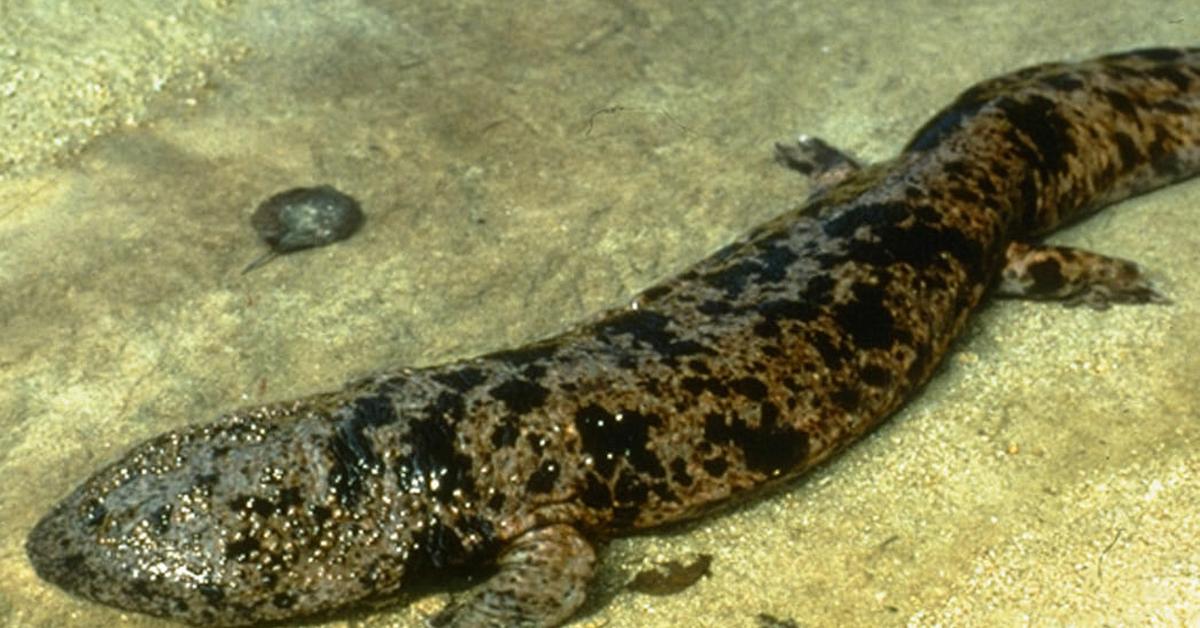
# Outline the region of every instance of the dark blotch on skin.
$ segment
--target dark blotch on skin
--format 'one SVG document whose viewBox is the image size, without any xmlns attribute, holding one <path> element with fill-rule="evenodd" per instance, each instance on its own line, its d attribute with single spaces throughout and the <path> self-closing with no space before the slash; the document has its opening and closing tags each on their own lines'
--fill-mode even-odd
<svg viewBox="0 0 1200 628">
<path fill-rule="evenodd" d="M 727 393 L 728 388 L 720 379 L 712 377 L 685 377 L 680 380 L 681 387 L 695 397 L 707 390 L 716 397 L 723 397 Z"/>
<path fill-rule="evenodd" d="M 227 558 L 240 562 L 244 562 L 252 559 L 254 553 L 258 551 L 261 546 L 258 540 L 252 537 L 244 537 L 242 539 L 228 543 L 225 552 Z"/>
<path fill-rule="evenodd" d="M 490 390 L 490 394 L 505 404 L 510 410 L 520 415 L 528 413 L 541 406 L 549 394 L 549 390 L 535 382 L 517 379 L 512 379 L 494 387 Z"/>
<path fill-rule="evenodd" d="M 796 254 L 783 246 L 774 245 L 765 247 L 756 257 L 745 259 L 705 276 L 705 281 L 714 287 L 724 290 L 730 299 L 738 298 L 748 285 L 757 282 L 777 283 L 785 278 L 789 267 L 797 258 Z"/>
<path fill-rule="evenodd" d="M 662 418 L 652 415 L 644 415 L 628 410 L 621 412 L 621 420 L 617 420 L 616 415 L 595 404 L 591 404 L 577 411 L 575 424 L 581 438 L 584 452 L 592 456 L 595 470 L 605 478 L 612 478 L 620 460 L 627 460 L 636 470 L 661 478 L 666 474 L 660 461 L 647 447 L 650 436 L 650 428 L 662 426 Z"/>
<path fill-rule="evenodd" d="M 1077 154 L 1078 148 L 1069 133 L 1070 126 L 1057 111 L 1057 104 L 1051 99 L 1039 96 L 1030 96 L 1022 100 L 1003 98 L 998 103 L 1008 116 L 1009 121 L 1017 127 L 1032 144 L 1033 150 L 1024 154 L 1027 161 L 1034 169 L 1051 173 L 1061 172 L 1065 168 L 1067 155 Z"/>
<path fill-rule="evenodd" d="M 545 439 L 539 434 L 535 432 L 528 432 L 526 436 L 527 445 L 536 457 L 541 457 L 545 449 Z"/>
<path fill-rule="evenodd" d="M 205 491 L 210 493 L 213 487 L 217 484 L 219 477 L 216 473 L 204 473 L 197 475 L 194 479 L 193 484 L 197 487 Z"/>
<path fill-rule="evenodd" d="M 940 112 L 918 130 L 903 152 L 914 152 L 927 151 L 934 148 L 960 127 L 963 121 L 975 115 L 987 101 L 980 93 L 980 89 L 970 89 L 962 94 L 956 101 Z"/>
<path fill-rule="evenodd" d="M 589 508 L 600 511 L 610 510 L 613 506 L 612 495 L 610 490 L 607 485 L 600 480 L 594 473 L 589 473 L 583 491 L 580 497 L 582 503 Z"/>
<path fill-rule="evenodd" d="M 765 384 L 759 379 L 752 377 L 746 377 L 732 380 L 728 386 L 737 393 L 754 401 L 761 401 L 768 395 L 768 390 Z"/>
<path fill-rule="evenodd" d="M 455 522 L 453 526 L 439 522 L 425 527 L 417 537 L 421 550 L 412 553 L 407 564 L 406 573 L 426 571 L 431 568 L 438 569 L 460 565 L 472 560 L 488 562 L 497 554 L 499 547 L 492 524 L 484 518 L 475 516 L 464 516 Z M 480 539 L 477 546 L 466 547 L 462 540 L 473 533 Z"/>
<path fill-rule="evenodd" d="M 899 340 L 900 330 L 896 330 L 894 317 L 885 302 L 886 294 L 885 290 L 879 286 L 860 283 L 854 286 L 852 290 L 855 297 L 853 301 L 834 307 L 835 319 L 860 349 L 876 349 L 887 348 Z"/>
<path fill-rule="evenodd" d="M 518 428 L 514 420 L 510 418 L 505 420 L 495 427 L 491 434 L 491 444 L 497 449 L 506 448 L 512 446 L 516 441 L 519 434 Z"/>
<path fill-rule="evenodd" d="M 465 415 L 466 411 L 464 402 L 461 395 L 452 393 L 448 391 L 442 393 L 430 404 L 425 409 L 426 417 L 430 419 L 446 419 L 456 422 L 461 420 Z"/>
<path fill-rule="evenodd" d="M 350 508 L 357 503 L 358 495 L 361 490 L 364 476 L 379 471 L 380 461 L 369 439 L 364 433 L 365 428 L 373 424 L 370 421 L 384 417 L 380 415 L 360 414 L 355 410 L 350 410 L 347 417 L 338 423 L 330 440 L 330 448 L 334 458 L 329 476 L 331 485 L 337 493 L 342 504 Z M 368 403 L 366 408 L 378 410 L 377 406 Z"/>
<path fill-rule="evenodd" d="M 1058 261 L 1053 259 L 1044 259 L 1031 264 L 1028 269 L 1029 276 L 1034 280 L 1034 284 L 1029 291 L 1031 295 L 1052 294 L 1056 292 L 1065 285 L 1066 280 L 1062 273 L 1062 269 Z"/>
<path fill-rule="evenodd" d="M 435 380 L 455 390 L 460 393 L 464 393 L 474 388 L 483 382 L 485 378 L 481 370 L 474 367 L 463 367 L 452 371 L 434 376 Z"/>
<path fill-rule="evenodd" d="M 892 379 L 891 373 L 886 369 L 873 364 L 865 366 L 861 372 L 860 377 L 862 382 L 870 386 L 877 387 L 884 387 L 891 383 Z"/>
<path fill-rule="evenodd" d="M 693 480 L 691 476 L 687 471 L 687 466 L 685 461 L 681 458 L 675 458 L 670 465 L 672 482 L 676 483 L 682 486 L 687 487 L 691 485 Z"/>
<path fill-rule="evenodd" d="M 278 512 L 282 513 L 286 512 L 289 508 L 302 505 L 304 501 L 301 496 L 301 490 L 293 486 L 279 490 L 277 501 L 277 506 Z"/>
<path fill-rule="evenodd" d="M 1136 108 L 1133 103 L 1127 95 L 1119 91 L 1113 90 L 1107 90 L 1102 93 L 1115 110 L 1128 117 L 1134 117 L 1136 114 Z"/>
<path fill-rule="evenodd" d="M 723 476 L 728 469 L 729 465 L 728 461 L 722 457 L 718 457 L 706 460 L 701 464 L 707 474 L 715 478 L 719 478 Z"/>
<path fill-rule="evenodd" d="M 824 230 L 828 235 L 848 239 L 847 260 L 875 266 L 885 266 L 896 263 L 906 263 L 917 269 L 923 269 L 936 264 L 945 264 L 943 254 L 948 254 L 961 262 L 971 275 L 972 280 L 982 280 L 984 272 L 982 251 L 979 244 L 958 231 L 939 224 L 941 217 L 936 212 L 914 208 L 902 203 L 881 203 L 861 206 L 824 224 Z M 865 240 L 853 237 L 864 228 L 869 228 L 870 238 Z M 814 294 L 811 300 L 821 303 L 821 298 Z M 914 215 L 922 219 L 914 223 L 910 222 Z M 819 286 L 810 286 L 811 291 Z"/>
<path fill-rule="evenodd" d="M 1161 67 L 1148 70 L 1147 74 L 1166 81 L 1173 83 L 1176 88 L 1181 91 L 1185 91 L 1189 88 L 1191 79 L 1184 73 L 1176 68 L 1168 67 Z"/>
<path fill-rule="evenodd" d="M 742 450 L 748 469 L 770 476 L 782 473 L 804 461 L 808 451 L 808 439 L 806 434 L 778 422 L 779 408 L 765 401 L 760 407 L 759 426 L 752 426 L 746 421 L 737 417 L 726 418 L 718 414 L 712 414 L 707 417 L 705 428 L 705 436 L 710 442 L 735 445 Z M 706 471 L 717 477 L 724 471 L 724 464 L 710 470 L 709 461 L 704 463 Z"/>
<path fill-rule="evenodd" d="M 694 341 L 678 340 L 677 335 L 667 329 L 672 322 L 670 318 L 658 313 L 644 310 L 629 310 L 615 316 L 597 327 L 597 333 L 607 338 L 624 335 L 630 335 L 636 343 L 648 346 L 672 363 L 679 357 L 697 354 L 710 354 L 711 350 Z"/>
<path fill-rule="evenodd" d="M 435 498 L 446 500 L 457 490 L 462 490 L 467 497 L 475 495 L 475 488 L 469 472 L 472 467 L 470 458 L 458 452 L 455 447 L 457 440 L 451 426 L 443 420 L 428 419 L 413 421 L 407 439 L 411 446 L 411 454 L 397 463 L 396 471 L 400 487 L 410 487 L 414 479 L 420 479 L 427 488 L 431 479 L 437 477 L 437 489 L 428 489 Z"/>
<path fill-rule="evenodd" d="M 364 426 L 380 426 L 390 424 L 398 419 L 393 402 L 386 396 L 365 396 L 354 400 L 351 406 L 351 422 L 359 432 Z"/>
<path fill-rule="evenodd" d="M 650 301 L 659 299 L 667 294 L 671 291 L 671 287 L 668 285 L 661 285 L 650 288 L 643 292 L 641 296 L 643 300 Z"/>
<path fill-rule="evenodd" d="M 763 320 L 755 325 L 754 332 L 761 337 L 767 338 L 776 337 L 782 332 L 779 324 L 783 321 L 807 321 L 815 319 L 819 313 L 819 309 L 809 302 L 785 299 L 777 299 L 764 302 L 757 306 L 756 310 Z"/>
<path fill-rule="evenodd" d="M 219 605 L 223 602 L 225 595 L 224 591 L 220 586 L 209 584 L 200 585 L 197 590 L 203 595 L 210 604 L 215 606 Z"/>
<path fill-rule="evenodd" d="M 625 470 L 620 475 L 614 489 L 614 496 L 618 507 L 640 506 L 646 503 L 649 492 L 648 488 L 642 480 L 633 471 Z"/>
<path fill-rule="evenodd" d="M 701 303 L 697 306 L 697 310 L 706 315 L 711 316 L 717 316 L 729 313 L 732 309 L 732 305 L 726 301 L 712 300 L 708 300 Z"/>
<path fill-rule="evenodd" d="M 544 461 L 538 469 L 529 478 L 526 484 L 526 489 L 532 493 L 547 493 L 552 489 L 559 475 L 560 470 L 560 466 L 556 463 L 552 461 Z"/>
<path fill-rule="evenodd" d="M 1085 84 L 1077 77 L 1068 73 L 1064 74 L 1053 75 L 1042 79 L 1043 83 L 1059 91 L 1072 91 L 1082 88 Z"/>
<path fill-rule="evenodd" d="M 323 526 L 332 516 L 332 511 L 327 507 L 320 505 L 315 505 L 310 508 L 310 515 L 313 521 L 319 526 Z"/>
<path fill-rule="evenodd" d="M 636 520 L 641 511 L 640 505 L 636 504 L 616 505 L 612 510 L 612 526 L 617 530 L 630 528 Z"/>
<path fill-rule="evenodd" d="M 847 412 L 854 412 L 861 398 L 860 392 L 852 388 L 843 388 L 830 393 L 830 399 L 833 403 Z"/>
</svg>

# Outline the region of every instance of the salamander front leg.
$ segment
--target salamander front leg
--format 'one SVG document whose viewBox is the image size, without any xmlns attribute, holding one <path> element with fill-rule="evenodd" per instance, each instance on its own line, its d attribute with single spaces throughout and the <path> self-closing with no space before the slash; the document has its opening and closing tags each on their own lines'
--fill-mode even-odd
<svg viewBox="0 0 1200 628">
<path fill-rule="evenodd" d="M 1146 279 L 1138 265 L 1131 261 L 1070 247 L 1012 242 L 1006 252 L 1006 261 L 997 290 L 998 295 L 1004 296 L 1063 301 L 1068 307 L 1083 304 L 1098 310 L 1107 309 L 1112 303 L 1169 303 L 1169 299 L 1163 295 Z"/>
<path fill-rule="evenodd" d="M 462 628 L 519 626 L 524 627 L 551 627 L 563 623 L 582 605 L 586 597 L 586 588 L 593 575 L 595 556 L 592 546 L 575 528 L 567 525 L 553 525 L 525 533 L 516 539 L 500 556 L 497 562 L 500 570 L 485 582 L 466 593 L 463 598 L 452 603 L 429 622 L 432 627 Z"/>
</svg>

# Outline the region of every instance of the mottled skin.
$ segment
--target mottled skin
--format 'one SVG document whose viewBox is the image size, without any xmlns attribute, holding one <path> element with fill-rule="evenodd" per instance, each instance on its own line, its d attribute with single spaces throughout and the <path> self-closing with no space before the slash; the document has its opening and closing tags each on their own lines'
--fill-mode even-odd
<svg viewBox="0 0 1200 628">
<path fill-rule="evenodd" d="M 816 139 L 779 149 L 781 161 L 813 175 L 818 187 L 805 206 L 778 217 L 679 275 L 642 293 L 630 305 L 564 334 L 526 347 L 430 368 L 398 370 L 356 382 L 339 392 L 235 412 L 213 423 L 173 432 L 142 444 L 80 486 L 37 525 L 28 539 L 29 556 L 40 576 L 80 596 L 124 608 L 199 624 L 241 624 L 320 613 L 391 594 L 459 566 L 498 564 L 499 570 L 432 620 L 435 625 L 555 625 L 568 619 L 582 603 L 594 563 L 593 540 L 699 515 L 751 490 L 798 475 L 851 443 L 886 418 L 929 378 L 976 307 L 1007 267 L 1004 290 L 1036 296 L 1076 296 L 1095 305 L 1157 298 L 1131 262 L 1022 243 L 1113 201 L 1192 175 L 1200 168 L 1200 50 L 1155 49 L 1110 56 L 1083 63 L 1041 65 L 978 84 L 925 125 L 896 159 L 865 168 Z M 1069 273 L 1067 264 L 1084 259 L 1089 272 Z"/>
</svg>

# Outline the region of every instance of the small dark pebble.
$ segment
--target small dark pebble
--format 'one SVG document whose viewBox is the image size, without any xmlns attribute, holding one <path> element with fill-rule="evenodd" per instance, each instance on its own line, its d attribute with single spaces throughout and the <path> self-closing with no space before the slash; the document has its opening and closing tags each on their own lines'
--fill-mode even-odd
<svg viewBox="0 0 1200 628">
<path fill-rule="evenodd" d="M 260 204 L 251 219 L 251 223 L 262 240 L 270 246 L 271 250 L 251 263 L 243 270 L 243 274 L 264 264 L 279 255 L 307 248 L 323 246 L 350 237 L 365 220 L 357 200 L 328 185 L 321 185 L 313 188 L 294 188 L 275 195 Z"/>
<path fill-rule="evenodd" d="M 694 561 L 686 565 L 674 560 L 669 561 L 656 568 L 641 571 L 631 580 L 627 586 L 630 590 L 651 595 L 669 595 L 678 593 L 693 585 L 702 577 L 711 575 L 710 568 L 713 557 L 708 554 L 700 554 Z"/>
</svg>

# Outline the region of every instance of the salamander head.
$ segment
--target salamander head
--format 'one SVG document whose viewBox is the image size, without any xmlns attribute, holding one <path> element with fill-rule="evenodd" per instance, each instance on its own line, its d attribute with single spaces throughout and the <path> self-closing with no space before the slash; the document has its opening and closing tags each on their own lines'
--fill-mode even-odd
<svg viewBox="0 0 1200 628">
<path fill-rule="evenodd" d="M 418 526 L 384 504 L 384 482 L 334 455 L 338 422 L 326 420 L 268 421 L 248 416 L 161 436 L 143 444 L 84 483 L 41 520 L 28 536 L 26 550 L 37 575 L 76 595 L 132 611 L 206 625 L 234 625 L 320 613 L 369 596 L 395 591 L 417 554 Z M 345 488 L 356 481 L 358 490 L 350 502 Z M 361 509 L 373 509 L 374 516 L 360 517 Z"/>
</svg>

